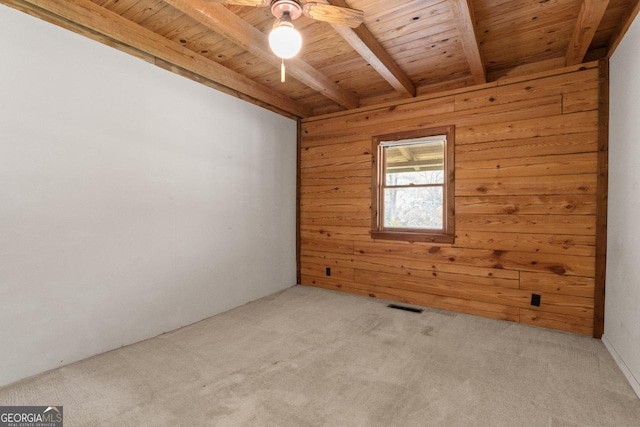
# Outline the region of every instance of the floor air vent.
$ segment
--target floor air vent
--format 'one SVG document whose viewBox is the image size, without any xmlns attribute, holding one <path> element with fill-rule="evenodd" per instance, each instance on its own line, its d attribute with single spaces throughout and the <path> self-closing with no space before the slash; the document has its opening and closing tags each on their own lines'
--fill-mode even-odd
<svg viewBox="0 0 640 427">
<path fill-rule="evenodd" d="M 396 309 L 407 311 L 415 313 L 421 313 L 425 310 L 422 309 L 404 306 L 393 304 L 389 304 L 387 307 L 391 308 Z"/>
</svg>

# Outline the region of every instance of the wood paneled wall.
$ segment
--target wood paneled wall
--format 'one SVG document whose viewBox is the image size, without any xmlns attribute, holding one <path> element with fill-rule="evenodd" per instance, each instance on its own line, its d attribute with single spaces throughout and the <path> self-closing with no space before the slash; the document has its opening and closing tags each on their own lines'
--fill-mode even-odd
<svg viewBox="0 0 640 427">
<path fill-rule="evenodd" d="M 300 132 L 299 200 L 299 271 L 302 284 L 586 334 L 594 332 L 594 293 L 604 283 L 596 283 L 596 225 L 598 201 L 599 67 L 595 62 L 558 71 L 502 80 L 477 87 L 457 90 L 411 101 L 310 118 L 302 121 Z M 455 167 L 455 244 L 437 244 L 374 240 L 370 236 L 372 135 L 449 125 L 456 126 Z M 541 307 L 530 306 L 532 293 L 541 295 Z"/>
</svg>

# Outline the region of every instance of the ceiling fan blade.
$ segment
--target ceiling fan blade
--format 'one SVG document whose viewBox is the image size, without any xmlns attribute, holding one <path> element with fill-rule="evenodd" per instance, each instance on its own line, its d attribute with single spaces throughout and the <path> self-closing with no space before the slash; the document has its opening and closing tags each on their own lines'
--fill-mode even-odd
<svg viewBox="0 0 640 427">
<path fill-rule="evenodd" d="M 310 18 L 335 24 L 348 26 L 354 28 L 359 26 L 363 21 L 364 12 L 359 10 L 322 3 L 309 2 L 304 4 L 303 9 L 303 13 Z"/>
<path fill-rule="evenodd" d="M 219 3 L 226 4 L 243 6 L 264 7 L 271 5 L 271 0 L 206 0 L 204 1 L 215 3 Z"/>
</svg>

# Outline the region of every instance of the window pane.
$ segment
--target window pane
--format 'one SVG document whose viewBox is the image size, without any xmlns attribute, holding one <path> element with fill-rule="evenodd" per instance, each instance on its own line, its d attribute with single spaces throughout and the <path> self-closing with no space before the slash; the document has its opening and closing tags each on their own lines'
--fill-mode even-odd
<svg viewBox="0 0 640 427">
<path fill-rule="evenodd" d="M 444 183 L 444 141 L 433 141 L 424 143 L 399 146 L 388 146 L 384 148 L 386 161 L 385 165 L 386 181 L 386 185 L 390 186 L 397 185 L 405 185 L 440 184 Z"/>
<path fill-rule="evenodd" d="M 422 188 L 386 188 L 384 191 L 384 228 L 408 228 L 431 229 L 443 229 L 443 187 L 424 187 Z"/>
</svg>

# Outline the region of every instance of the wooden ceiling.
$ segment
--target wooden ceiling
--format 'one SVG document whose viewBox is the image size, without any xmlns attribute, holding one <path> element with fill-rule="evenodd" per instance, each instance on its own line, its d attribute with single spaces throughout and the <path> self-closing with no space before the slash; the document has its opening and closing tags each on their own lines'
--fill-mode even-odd
<svg viewBox="0 0 640 427">
<path fill-rule="evenodd" d="M 267 37 L 274 20 L 269 8 L 229 6 L 197 0 L 0 0 L 6 4 L 125 51 L 167 69 L 291 117 L 305 117 L 361 107 L 499 80 L 503 77 L 549 70 L 607 57 L 615 48 L 638 12 L 640 0 L 328 0 L 331 4 L 364 10 L 364 24 L 354 29 L 312 20 L 303 16 L 293 23 L 303 36 L 303 48 L 298 57 L 287 61 L 287 81 L 281 84 L 279 71 L 280 61 L 267 47 Z"/>
</svg>

